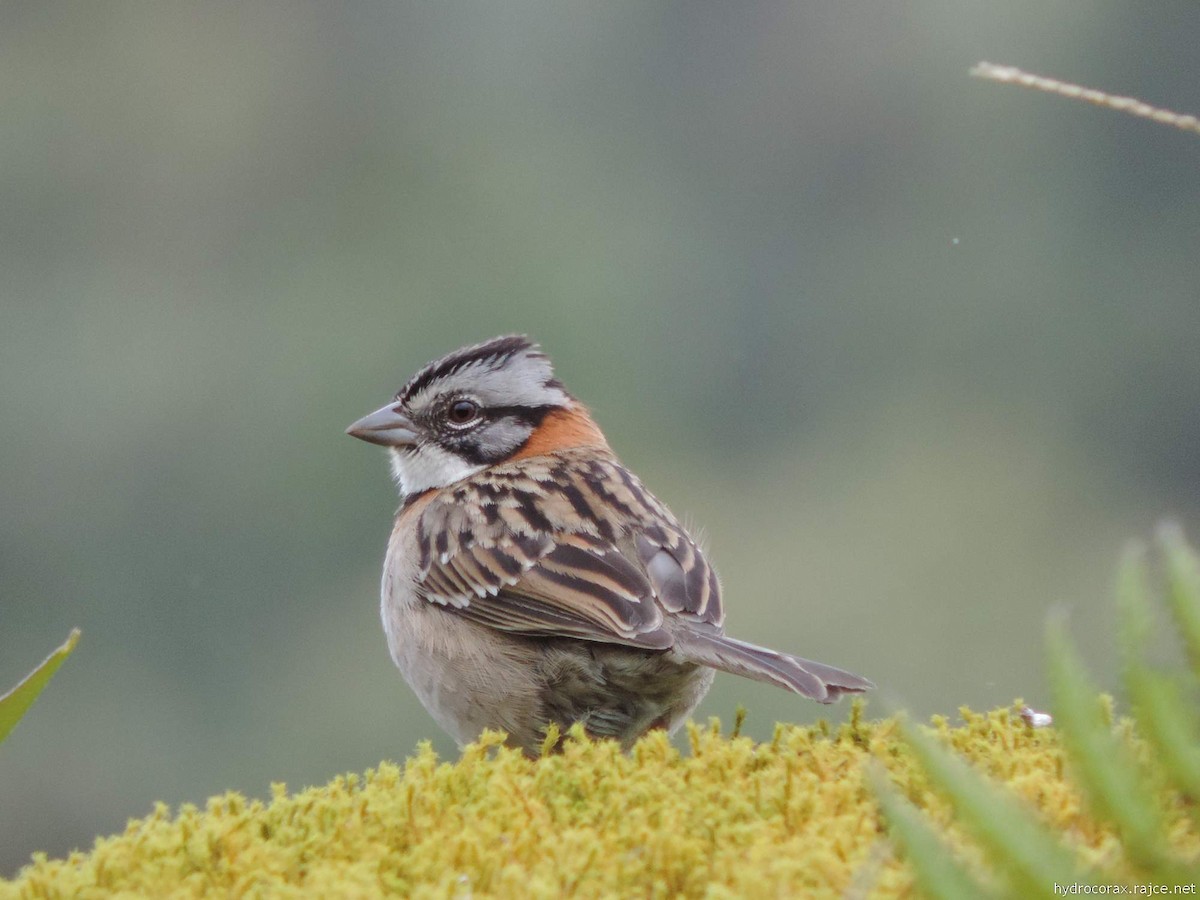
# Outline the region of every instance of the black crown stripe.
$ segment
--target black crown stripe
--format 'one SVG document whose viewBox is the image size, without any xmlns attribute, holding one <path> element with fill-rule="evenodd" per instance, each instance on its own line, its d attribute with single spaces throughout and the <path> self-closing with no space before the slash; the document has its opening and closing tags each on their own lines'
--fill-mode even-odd
<svg viewBox="0 0 1200 900">
<path fill-rule="evenodd" d="M 524 335 L 509 335 L 491 339 L 483 343 L 462 348 L 428 364 L 409 380 L 396 396 L 397 400 L 404 402 L 438 380 L 446 377 L 472 364 L 490 361 L 502 362 L 518 354 L 524 354 L 535 359 L 546 358 L 532 341 Z"/>
</svg>

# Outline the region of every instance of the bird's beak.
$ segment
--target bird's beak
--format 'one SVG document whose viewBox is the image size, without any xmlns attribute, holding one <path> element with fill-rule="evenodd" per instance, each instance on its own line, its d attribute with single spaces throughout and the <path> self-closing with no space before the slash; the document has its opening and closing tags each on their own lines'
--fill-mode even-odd
<svg viewBox="0 0 1200 900">
<path fill-rule="evenodd" d="M 367 442 L 390 447 L 405 447 L 417 443 L 418 436 L 414 425 L 411 420 L 400 411 L 398 404 L 394 403 L 383 407 L 358 420 L 346 429 L 346 433 Z"/>
</svg>

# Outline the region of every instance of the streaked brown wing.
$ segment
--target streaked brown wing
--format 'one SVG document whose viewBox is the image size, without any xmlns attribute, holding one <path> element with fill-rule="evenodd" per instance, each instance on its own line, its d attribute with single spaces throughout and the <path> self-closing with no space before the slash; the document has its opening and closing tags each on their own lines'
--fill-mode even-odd
<svg viewBox="0 0 1200 900">
<path fill-rule="evenodd" d="M 614 547 L 593 539 L 557 542 L 545 535 L 512 534 L 494 542 L 485 541 L 460 546 L 430 562 L 419 586 L 423 598 L 495 629 L 518 634 L 547 637 L 569 637 L 655 649 L 669 649 L 674 639 L 662 628 L 663 616 L 647 577 Z"/>
<path fill-rule="evenodd" d="M 494 628 L 519 634 L 571 637 L 643 647 L 668 648 L 674 643 L 663 616 L 720 627 L 723 617 L 718 580 L 697 545 L 663 505 L 614 459 L 553 454 L 525 461 L 520 468 L 499 467 L 477 476 L 471 485 L 445 492 L 422 510 L 418 526 L 419 592 L 425 599 Z"/>
</svg>

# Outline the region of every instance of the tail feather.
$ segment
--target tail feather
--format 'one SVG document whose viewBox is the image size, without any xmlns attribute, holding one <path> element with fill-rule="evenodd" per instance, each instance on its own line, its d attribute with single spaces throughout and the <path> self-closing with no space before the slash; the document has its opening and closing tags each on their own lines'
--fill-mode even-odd
<svg viewBox="0 0 1200 900">
<path fill-rule="evenodd" d="M 859 693 L 874 688 L 874 684 L 865 678 L 835 667 L 781 653 L 718 634 L 710 634 L 688 631 L 676 635 L 675 648 L 690 660 L 727 672 L 780 686 L 822 703 L 831 703 L 848 693 Z"/>
</svg>

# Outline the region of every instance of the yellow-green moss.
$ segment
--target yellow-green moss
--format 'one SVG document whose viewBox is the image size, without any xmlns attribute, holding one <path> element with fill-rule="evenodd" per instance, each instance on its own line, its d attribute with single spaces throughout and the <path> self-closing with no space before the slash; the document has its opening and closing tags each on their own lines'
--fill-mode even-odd
<svg viewBox="0 0 1200 900">
<path fill-rule="evenodd" d="M 690 730 L 690 752 L 678 753 L 661 733 L 650 734 L 625 756 L 613 744 L 568 739 L 562 753 L 531 762 L 488 736 L 453 763 L 440 762 L 427 746 L 401 766 L 390 764 L 292 795 L 277 784 L 267 804 L 230 794 L 211 799 L 204 811 L 185 805 L 174 817 L 164 804 L 117 836 L 98 839 L 92 851 L 53 861 L 40 854 L 11 882 L 0 881 L 0 898 L 85 897 L 124 893 L 142 896 L 372 896 L 385 892 L 414 897 L 554 897 L 565 896 L 737 897 L 840 896 L 848 889 L 877 898 L 913 895 L 911 871 L 890 850 L 873 796 L 863 780 L 867 757 L 880 759 L 901 791 L 928 814 L 965 858 L 983 868 L 983 859 L 953 822 L 948 805 L 932 792 L 891 720 L 862 722 L 857 708 L 849 723 L 839 728 L 780 726 L 767 744 L 721 734 L 715 726 Z M 1054 729 L 1031 730 L 1009 709 L 982 715 L 963 710 L 964 724 L 954 727 L 935 719 L 934 727 L 948 744 L 990 777 L 1008 784 L 1089 862 L 1125 872 L 1119 843 L 1112 831 L 1088 816 L 1078 791 L 1064 778 L 1065 760 Z M 1200 855 L 1200 836 L 1177 796 L 1163 792 L 1174 850 L 1188 858 Z"/>
</svg>

